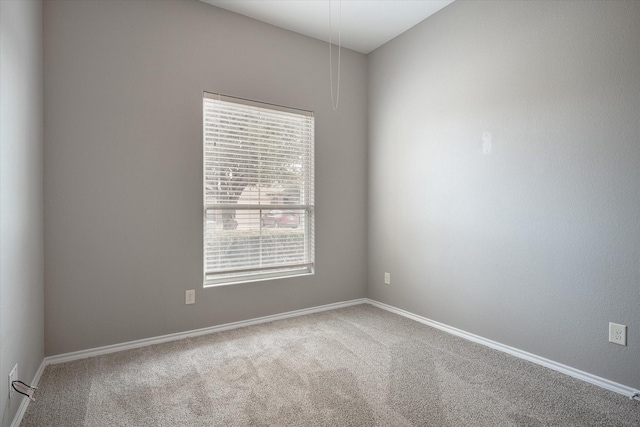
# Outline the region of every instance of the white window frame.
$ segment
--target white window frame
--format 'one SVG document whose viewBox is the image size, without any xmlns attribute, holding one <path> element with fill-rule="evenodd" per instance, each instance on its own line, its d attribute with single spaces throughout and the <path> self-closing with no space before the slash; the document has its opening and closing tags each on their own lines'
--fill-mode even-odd
<svg viewBox="0 0 640 427">
<path fill-rule="evenodd" d="M 314 117 L 312 112 L 212 93 L 204 92 L 203 98 L 203 287 L 225 285 L 313 274 L 315 269 L 315 258 L 314 219 L 315 214 L 314 195 Z M 216 183 L 206 172 L 221 166 L 211 158 L 224 150 L 215 142 L 224 138 L 229 138 L 229 122 L 222 123 L 216 110 L 222 111 L 226 108 L 240 108 L 254 113 L 262 111 L 268 116 L 283 117 L 295 117 L 303 123 L 305 131 L 300 133 L 300 143 L 294 149 L 304 151 L 304 159 L 302 168 L 303 196 L 298 195 L 299 204 L 262 202 L 249 204 L 237 202 L 232 204 L 211 195 Z M 208 263 L 208 258 L 220 258 L 222 245 L 215 242 L 222 234 L 233 235 L 235 230 L 220 230 L 220 225 L 212 226 L 212 218 L 226 210 L 245 213 L 260 212 L 259 241 L 267 240 L 267 230 L 263 229 L 262 217 L 263 213 L 271 210 L 295 210 L 301 213 L 299 232 L 304 232 L 303 244 L 295 244 L 295 252 L 300 262 L 288 262 L 264 265 L 253 264 L 236 268 L 211 267 L 216 261 Z M 285 249 L 292 250 L 289 246 L 285 243 Z M 247 151 L 252 155 L 256 152 Z"/>
</svg>

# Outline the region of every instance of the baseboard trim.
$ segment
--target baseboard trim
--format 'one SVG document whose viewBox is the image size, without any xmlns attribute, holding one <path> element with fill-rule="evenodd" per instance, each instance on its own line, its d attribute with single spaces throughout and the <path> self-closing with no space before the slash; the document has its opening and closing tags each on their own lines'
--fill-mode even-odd
<svg viewBox="0 0 640 427">
<path fill-rule="evenodd" d="M 43 360 L 31 384 L 37 386 L 41 376 L 48 365 L 61 363 L 168 342 L 191 337 L 195 337 L 244 327 L 357 305 L 366 303 L 371 305 L 460 337 L 548 368 L 617 393 L 624 395 L 632 399 L 638 399 L 640 391 L 632 388 L 536 355 L 450 326 L 368 298 L 361 298 L 352 300 L 272 315 L 210 327 L 133 341 L 46 357 Z M 10 427 L 19 427 L 30 400 L 24 397 Z"/>
<path fill-rule="evenodd" d="M 46 366 L 122 351 L 193 337 L 265 323 L 326 311 L 367 303 L 365 298 L 351 300 L 303 309 L 241 321 L 215 326 L 155 337 L 95 348 L 46 357 L 43 360 L 31 384 L 36 387 Z M 19 427 L 30 402 L 29 398 L 24 398 L 9 427 Z"/>
<path fill-rule="evenodd" d="M 22 396 L 22 401 L 15 415 L 10 427 L 19 427 L 20 424 L 30 402 L 29 398 Z M 33 379 L 30 384 L 35 387 L 38 383 L 43 373 L 46 366 L 45 360 L 43 359 Z"/>
<path fill-rule="evenodd" d="M 626 396 L 632 399 L 638 395 L 639 391 L 632 388 L 609 380 L 536 355 L 516 348 L 505 345 L 500 343 L 456 328 L 380 302 L 367 298 L 366 302 L 374 306 L 402 316 L 468 340 L 534 363 L 606 389 Z"/>
<path fill-rule="evenodd" d="M 193 337 L 265 323 L 295 317 L 362 304 L 366 302 L 365 298 L 352 300 L 303 309 L 272 315 L 210 327 L 143 339 L 122 343 L 46 357 L 45 364 L 57 364 L 122 351 Z"/>
</svg>

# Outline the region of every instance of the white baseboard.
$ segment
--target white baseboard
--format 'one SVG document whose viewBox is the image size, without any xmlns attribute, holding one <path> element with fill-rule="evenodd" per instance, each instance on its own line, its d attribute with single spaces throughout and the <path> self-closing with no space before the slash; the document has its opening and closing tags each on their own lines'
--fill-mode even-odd
<svg viewBox="0 0 640 427">
<path fill-rule="evenodd" d="M 30 402 L 30 399 L 22 395 L 22 401 L 15 415 L 10 427 L 19 427 L 20 424 Z M 43 359 L 33 379 L 30 384 L 35 387 L 38 383 L 46 366 L 45 360 Z"/>
<path fill-rule="evenodd" d="M 44 370 L 47 365 L 67 362 L 157 344 L 229 330 L 295 317 L 367 303 L 374 306 L 416 321 L 443 331 L 529 361 L 626 396 L 632 399 L 640 397 L 640 392 L 632 388 L 547 359 L 467 332 L 386 304 L 367 298 L 353 300 L 293 311 L 210 327 L 144 339 L 53 356 L 44 358 L 31 384 L 36 387 Z M 10 427 L 18 427 L 25 413 L 30 399 L 24 398 Z"/>
<path fill-rule="evenodd" d="M 47 365 L 62 363 L 121 351 L 193 337 L 259 324 L 326 311 L 367 303 L 365 298 L 353 300 L 293 311 L 215 326 L 161 336 L 144 339 L 90 349 L 51 356 L 44 358 L 31 384 L 36 387 L 44 370 Z M 30 401 L 28 398 L 24 398 L 12 422 L 10 427 L 19 427 Z"/>
<path fill-rule="evenodd" d="M 589 373 L 571 367 L 536 355 L 516 348 L 505 345 L 447 325 L 412 313 L 371 299 L 366 299 L 367 303 L 377 307 L 427 325 L 451 334 L 468 340 L 503 352 L 511 355 L 537 364 L 570 376 L 606 389 L 626 396 L 632 399 L 637 399 L 640 395 L 639 391 L 632 388 Z"/>
<path fill-rule="evenodd" d="M 229 330 L 294 317 L 366 303 L 366 299 L 362 298 L 353 300 L 298 310 L 241 321 L 210 327 L 193 330 L 149 338 L 84 350 L 47 357 L 45 357 L 45 365 L 62 363 L 121 351 L 157 344 Z"/>
</svg>

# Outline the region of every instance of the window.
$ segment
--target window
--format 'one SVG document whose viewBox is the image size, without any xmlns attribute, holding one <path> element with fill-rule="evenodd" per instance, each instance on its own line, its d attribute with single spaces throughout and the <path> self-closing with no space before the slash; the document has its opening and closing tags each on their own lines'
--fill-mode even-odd
<svg viewBox="0 0 640 427">
<path fill-rule="evenodd" d="M 210 286 L 314 273 L 314 113 L 220 95 L 205 93 L 203 99 L 203 156 L 204 286 Z"/>
</svg>

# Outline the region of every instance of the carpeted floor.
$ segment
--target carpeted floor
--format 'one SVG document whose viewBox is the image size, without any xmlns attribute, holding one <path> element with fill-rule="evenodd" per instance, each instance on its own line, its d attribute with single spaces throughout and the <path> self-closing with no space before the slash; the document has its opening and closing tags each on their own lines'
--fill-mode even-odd
<svg viewBox="0 0 640 427">
<path fill-rule="evenodd" d="M 20 426 L 399 426 L 640 426 L 640 403 L 556 372 L 448 334 L 369 305 L 351 307 L 61 364 L 48 366 L 40 380 L 37 400 L 29 406 Z"/>
</svg>

